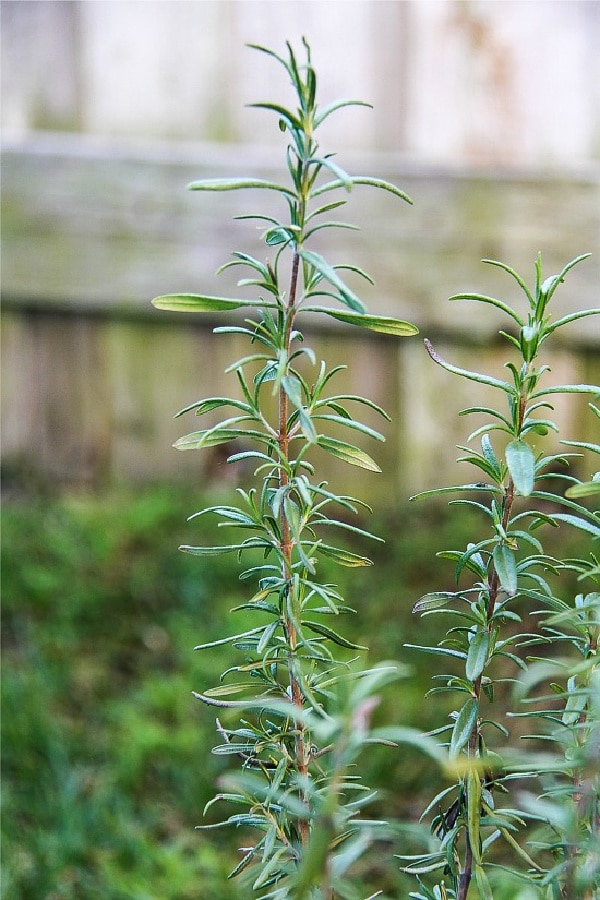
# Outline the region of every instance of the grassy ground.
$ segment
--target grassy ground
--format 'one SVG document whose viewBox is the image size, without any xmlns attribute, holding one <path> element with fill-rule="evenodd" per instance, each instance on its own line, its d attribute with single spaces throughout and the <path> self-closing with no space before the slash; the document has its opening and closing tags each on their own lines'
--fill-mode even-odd
<svg viewBox="0 0 600 900">
<path fill-rule="evenodd" d="M 4 784 L 2 897 L 6 900 L 179 900 L 241 898 L 241 889 L 225 877 L 234 864 L 241 835 L 193 830 L 203 819 L 202 811 L 224 763 L 208 751 L 214 742 L 214 717 L 191 698 L 191 691 L 212 686 L 228 663 L 229 649 L 194 654 L 193 645 L 234 632 L 230 611 L 245 595 L 229 557 L 215 557 L 208 563 L 176 552 L 179 542 L 195 542 L 212 524 L 201 519 L 186 524 L 185 517 L 203 505 L 180 488 L 159 487 L 100 495 L 7 492 L 3 515 L 3 776 Z M 447 711 L 438 700 L 423 701 L 432 673 L 427 659 L 403 648 L 404 642 L 435 640 L 436 619 L 415 620 L 410 609 L 424 591 L 452 586 L 452 567 L 434 557 L 437 549 L 461 546 L 481 528 L 469 517 L 425 506 L 399 512 L 374 526 L 388 541 L 374 547 L 376 568 L 358 571 L 334 569 L 326 577 L 337 582 L 358 614 L 346 623 L 346 633 L 370 645 L 370 660 L 393 659 L 418 666 L 413 677 L 402 682 L 387 694 L 378 714 L 383 721 L 429 728 L 442 724 Z M 429 763 L 417 754 L 378 748 L 366 761 L 366 782 L 381 789 L 378 813 L 413 819 L 437 786 Z M 388 857 L 371 857 L 365 879 L 391 897 L 406 897 L 392 853 L 406 850 L 396 845 Z"/>
</svg>

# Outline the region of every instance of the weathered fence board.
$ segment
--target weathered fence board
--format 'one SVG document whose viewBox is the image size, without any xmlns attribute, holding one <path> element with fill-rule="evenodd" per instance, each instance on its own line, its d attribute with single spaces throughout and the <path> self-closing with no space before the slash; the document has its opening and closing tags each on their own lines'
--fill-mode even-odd
<svg viewBox="0 0 600 900">
<path fill-rule="evenodd" d="M 201 316 L 169 316 L 150 307 L 151 296 L 172 291 L 236 292 L 236 274 L 214 275 L 234 247 L 265 255 L 254 223 L 232 221 L 235 213 L 264 209 L 262 196 L 186 193 L 185 184 L 195 177 L 246 174 L 284 178 L 265 151 L 200 146 L 116 148 L 76 138 L 44 136 L 4 152 L 3 277 L 4 317 L 3 331 L 4 459 L 33 464 L 59 480 L 145 479 L 163 477 L 227 477 L 219 455 L 177 454 L 170 444 L 199 420 L 172 421 L 172 413 L 196 399 L 225 390 L 222 374 L 234 352 L 224 339 L 215 339 Z M 516 174 L 492 177 L 403 165 L 396 159 L 350 160 L 353 173 L 367 170 L 402 185 L 416 200 L 413 208 L 384 192 L 357 188 L 349 198 L 348 218 L 361 226 L 360 233 L 324 234 L 324 254 L 337 262 L 354 261 L 377 274 L 377 286 L 361 292 L 370 309 L 411 320 L 458 364 L 502 370 L 495 335 L 499 324 L 491 307 L 480 309 L 469 303 L 448 304 L 446 297 L 457 290 L 478 290 L 512 300 L 518 295 L 506 274 L 478 262 L 484 256 L 504 259 L 531 279 L 536 251 L 542 249 L 546 272 L 551 273 L 579 252 L 598 249 L 600 226 L 600 186 L 593 171 L 559 181 Z M 393 418 L 386 445 L 372 448 L 387 474 L 382 478 L 351 471 L 352 480 L 363 479 L 369 492 L 398 496 L 446 477 L 455 454 L 447 448 L 467 436 L 471 423 L 455 417 L 460 406 L 472 402 L 457 379 L 450 379 L 429 360 L 419 339 L 378 339 L 344 328 L 307 321 L 318 354 L 331 364 L 350 362 L 349 373 L 339 377 L 341 389 L 371 395 Z M 588 318 L 568 329 L 555 352 L 553 379 L 600 382 L 600 322 Z M 556 299 L 560 314 L 598 303 L 600 253 L 575 268 Z M 566 435 L 589 437 L 594 424 L 580 401 L 561 412 Z"/>
<path fill-rule="evenodd" d="M 79 138 L 41 136 L 3 151 L 3 294 L 6 300 L 35 299 L 51 302 L 148 309 L 148 298 L 160 292 L 199 289 L 218 292 L 236 289 L 234 272 L 215 279 L 215 270 L 238 247 L 264 254 L 255 223 L 233 221 L 233 215 L 270 208 L 281 213 L 280 199 L 254 193 L 195 194 L 184 189 L 195 178 L 246 175 L 286 178 L 265 151 L 201 146 L 155 147 L 155 156 L 144 146 L 117 147 Z M 600 244 L 600 180 L 598 168 L 558 180 L 534 175 L 485 175 L 413 166 L 383 157 L 340 160 L 355 174 L 367 170 L 396 182 L 415 199 L 413 208 L 385 192 L 357 186 L 350 197 L 347 218 L 362 227 L 361 233 L 322 232 L 324 252 L 340 263 L 351 258 L 377 273 L 377 287 L 362 291 L 372 311 L 393 313 L 432 328 L 468 328 L 486 338 L 497 328 L 492 312 L 461 303 L 450 311 L 444 299 L 457 290 L 473 289 L 515 296 L 510 280 L 480 263 L 482 257 L 503 259 L 526 275 L 533 274 L 534 255 L 541 249 L 547 271 L 554 271 L 575 254 L 597 250 Z M 572 272 L 560 301 L 565 311 L 596 303 L 600 271 L 600 255 L 596 255 Z M 600 326 L 588 322 L 573 326 L 572 336 L 600 335 Z"/>
<path fill-rule="evenodd" d="M 189 481 L 193 487 L 213 486 L 238 477 L 236 470 L 226 465 L 221 447 L 211 451 L 179 453 L 170 446 L 180 435 L 202 426 L 192 414 L 174 421 L 173 413 L 199 398 L 236 392 L 235 379 L 223 375 L 234 348 L 205 328 L 179 324 L 91 317 L 84 313 L 63 315 L 39 312 L 4 312 L 2 335 L 3 391 L 3 461 L 7 469 L 34 469 L 58 483 L 136 482 L 163 478 Z M 474 477 L 456 467 L 454 444 L 461 443 L 480 422 L 457 418 L 458 409 L 475 401 L 470 388 L 433 365 L 419 340 L 368 339 L 347 334 L 309 335 L 318 356 L 333 365 L 347 363 L 350 369 L 336 376 L 336 391 L 365 393 L 385 408 L 393 420 L 390 424 L 368 415 L 368 422 L 386 435 L 386 443 L 361 442 L 383 468 L 383 476 L 348 468 L 345 477 L 352 490 L 383 504 L 395 503 L 411 493 L 447 481 Z M 550 358 L 555 380 L 600 383 L 600 360 L 597 353 L 564 350 Z M 598 439 L 597 428 L 582 399 L 555 403 L 563 434 L 580 439 Z M 502 358 L 498 348 L 461 347 L 446 338 L 436 345 L 441 354 L 459 364 L 498 372 Z M 339 469 L 320 451 L 320 472 L 339 481 Z M 490 399 L 485 390 L 477 390 L 478 403 Z M 590 460 L 578 470 L 590 474 Z"/>
</svg>

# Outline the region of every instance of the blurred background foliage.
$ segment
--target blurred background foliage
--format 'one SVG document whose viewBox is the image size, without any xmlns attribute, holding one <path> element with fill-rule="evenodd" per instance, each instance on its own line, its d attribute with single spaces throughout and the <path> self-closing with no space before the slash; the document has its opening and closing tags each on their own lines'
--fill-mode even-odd
<svg viewBox="0 0 600 900">
<path fill-rule="evenodd" d="M 4 797 L 2 897 L 8 900 L 65 900 L 100 897 L 115 900 L 181 900 L 208 896 L 221 900 L 243 896 L 242 888 L 226 879 L 244 839 L 242 833 L 194 831 L 194 825 L 213 821 L 201 813 L 227 760 L 209 754 L 215 739 L 213 714 L 193 700 L 190 692 L 213 685 L 236 651 L 228 647 L 194 654 L 193 645 L 239 630 L 244 612 L 229 624 L 230 610 L 246 596 L 234 563 L 226 557 L 213 557 L 209 563 L 176 552 L 180 541 L 215 542 L 210 521 L 184 519 L 216 496 L 191 498 L 189 489 L 167 484 L 95 493 L 71 490 L 58 493 L 12 481 L 4 490 L 3 527 L 4 624 L 3 630 L 2 727 Z M 387 690 L 376 713 L 376 722 L 434 728 L 445 720 L 444 695 L 423 701 L 434 669 L 427 656 L 403 648 L 403 642 L 432 643 L 440 624 L 435 618 L 416 619 L 411 608 L 424 591 L 453 586 L 452 565 L 435 558 L 436 550 L 460 546 L 481 532 L 482 524 L 468 512 L 424 502 L 384 514 L 368 526 L 386 537 L 386 544 L 367 547 L 376 567 L 358 570 L 333 569 L 322 576 L 337 583 L 358 614 L 347 619 L 345 633 L 370 647 L 369 661 L 393 659 L 409 665 L 413 674 Z M 427 758 L 410 749 L 378 747 L 364 759 L 365 782 L 381 792 L 373 813 L 413 823 L 436 788 L 437 773 Z M 382 889 L 391 897 L 404 896 L 409 888 L 401 880 L 393 853 L 408 852 L 410 829 L 362 863 L 366 890 Z M 560 529 L 561 552 L 577 552 L 576 537 Z M 561 594 L 571 596 L 575 587 L 562 575 Z"/>
</svg>

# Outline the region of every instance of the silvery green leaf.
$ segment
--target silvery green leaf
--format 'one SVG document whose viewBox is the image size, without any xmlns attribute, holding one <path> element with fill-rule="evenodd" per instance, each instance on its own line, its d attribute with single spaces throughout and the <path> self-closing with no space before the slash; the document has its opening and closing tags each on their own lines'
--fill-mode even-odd
<svg viewBox="0 0 600 900">
<path fill-rule="evenodd" d="M 493 560 L 496 571 L 500 580 L 501 585 L 509 596 L 513 596 L 517 590 L 517 570 L 515 554 L 505 543 L 498 543 L 493 552 Z"/>
<path fill-rule="evenodd" d="M 477 720 L 479 707 L 478 702 L 475 698 L 471 697 L 466 702 L 458 714 L 452 733 L 450 744 L 450 756 L 456 756 L 461 749 L 466 745 L 475 727 Z"/>
<path fill-rule="evenodd" d="M 302 389 L 300 381 L 294 374 L 283 375 L 281 381 L 281 385 L 289 398 L 296 407 L 301 407 L 303 403 Z"/>
<path fill-rule="evenodd" d="M 369 455 L 355 446 L 339 440 L 322 435 L 318 435 L 316 442 L 322 449 L 351 465 L 375 472 L 379 472 L 382 470 Z"/>
<path fill-rule="evenodd" d="M 410 336 L 418 334 L 418 328 L 414 325 L 405 321 L 386 316 L 377 316 L 364 313 L 350 312 L 319 306 L 309 306 L 305 311 L 322 313 L 341 322 L 357 326 L 372 331 L 393 336 Z"/>
<path fill-rule="evenodd" d="M 552 517 L 553 519 L 563 521 L 581 530 L 591 534 L 595 537 L 600 537 L 600 526 L 581 518 L 569 514 L 553 513 Z"/>
<path fill-rule="evenodd" d="M 302 625 L 312 631 L 332 641 L 338 645 L 350 649 L 359 649 L 363 650 L 367 649 L 366 647 L 355 643 L 340 635 L 332 629 L 318 622 L 303 620 Z"/>
<path fill-rule="evenodd" d="M 488 658 L 490 642 L 490 636 L 489 632 L 486 628 L 475 634 L 470 643 L 466 663 L 466 676 L 468 680 L 474 682 L 483 671 Z"/>
<path fill-rule="evenodd" d="M 151 302 L 154 307 L 162 310 L 182 312 L 204 312 L 231 311 L 247 307 L 260 308 L 276 308 L 278 304 L 262 300 L 256 301 L 248 299 L 238 299 L 208 296 L 190 293 L 165 294 L 155 298 Z"/>
<path fill-rule="evenodd" d="M 421 613 L 441 607 L 453 601 L 462 596 L 460 592 L 438 591 L 440 592 L 431 592 L 424 595 L 417 601 L 413 607 L 413 613 Z"/>
<path fill-rule="evenodd" d="M 339 299 L 355 312 L 365 314 L 365 307 L 356 295 L 350 290 L 337 273 L 334 267 L 329 264 L 320 254 L 307 250 L 303 249 L 298 252 L 303 260 L 315 269 L 328 282 L 337 289 Z"/>
<path fill-rule="evenodd" d="M 261 179 L 255 178 L 236 178 L 232 179 L 220 178 L 214 179 L 207 179 L 191 182 L 187 186 L 189 190 L 198 191 L 225 191 L 256 188 L 276 191 L 295 198 L 295 193 L 290 189 L 276 183 Z"/>
<path fill-rule="evenodd" d="M 535 456 L 530 446 L 524 440 L 514 440 L 508 444 L 505 451 L 508 468 L 514 484 L 519 493 L 523 496 L 529 496 L 533 490 L 535 478 Z"/>
<path fill-rule="evenodd" d="M 571 487 L 565 492 L 567 497 L 577 498 L 586 496 L 590 496 L 600 494 L 600 479 L 594 478 L 593 481 L 580 483 Z"/>
</svg>

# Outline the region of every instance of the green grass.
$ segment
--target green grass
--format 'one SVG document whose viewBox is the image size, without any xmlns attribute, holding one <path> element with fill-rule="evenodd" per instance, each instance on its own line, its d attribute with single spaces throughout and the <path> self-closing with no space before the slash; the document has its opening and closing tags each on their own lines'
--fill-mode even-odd
<svg viewBox="0 0 600 900">
<path fill-rule="evenodd" d="M 3 514 L 3 654 L 2 658 L 3 856 L 2 897 L 6 900 L 188 900 L 204 897 L 225 900 L 244 897 L 243 889 L 226 879 L 244 835 L 222 831 L 194 831 L 194 825 L 216 820 L 218 808 L 203 819 L 203 808 L 225 763 L 208 752 L 215 741 L 213 714 L 193 700 L 190 692 L 212 686 L 234 655 L 230 648 L 194 653 L 193 645 L 230 634 L 238 626 L 229 610 L 246 597 L 234 561 L 216 556 L 209 563 L 176 552 L 180 542 L 215 541 L 209 520 L 184 521 L 204 503 L 183 490 L 166 486 L 99 496 L 72 493 L 61 496 L 7 494 Z M 418 667 L 416 674 L 388 691 L 377 713 L 381 722 L 436 727 L 447 713 L 438 700 L 423 701 L 433 671 L 427 658 L 402 648 L 405 642 L 425 643 L 439 626 L 435 619 L 414 619 L 410 609 L 424 591 L 452 586 L 452 567 L 434 557 L 437 549 L 463 544 L 479 527 L 470 516 L 424 506 L 401 511 L 374 525 L 388 543 L 370 547 L 377 567 L 358 571 L 333 568 L 323 576 L 336 582 L 358 614 L 345 622 L 345 634 L 371 646 L 370 660 L 395 659 Z M 427 760 L 413 752 L 376 747 L 365 763 L 365 782 L 380 789 L 377 814 L 413 819 L 421 796 L 431 797 L 436 776 Z M 401 850 L 390 845 L 390 854 L 370 857 L 364 880 L 392 897 L 405 896 L 392 854 Z"/>
</svg>

